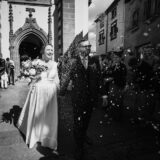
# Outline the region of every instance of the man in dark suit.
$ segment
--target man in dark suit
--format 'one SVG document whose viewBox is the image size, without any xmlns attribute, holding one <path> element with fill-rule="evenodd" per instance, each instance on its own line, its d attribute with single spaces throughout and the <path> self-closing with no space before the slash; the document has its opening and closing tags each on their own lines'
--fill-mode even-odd
<svg viewBox="0 0 160 160">
<path fill-rule="evenodd" d="M 72 81 L 72 89 L 71 94 L 73 110 L 74 124 L 73 129 L 76 146 L 75 158 L 78 159 L 83 159 L 84 145 L 85 142 L 89 144 L 90 142 L 87 136 L 87 131 L 93 107 L 96 107 L 96 104 L 98 100 L 98 96 L 100 67 L 98 61 L 94 60 L 93 58 L 89 57 L 90 47 L 89 42 L 87 41 L 80 41 L 76 50 L 68 61 L 66 65 L 65 72 L 61 74 L 60 82 L 61 86 L 60 93 L 63 95 L 71 79 Z"/>
<path fill-rule="evenodd" d="M 14 77 L 15 71 L 15 66 L 13 60 L 11 60 L 8 58 L 6 58 L 6 71 L 8 75 L 9 83 L 10 86 L 11 82 L 13 86 L 15 83 Z"/>
<path fill-rule="evenodd" d="M 109 105 L 111 109 L 113 116 L 114 119 L 118 121 L 124 120 L 123 119 L 123 111 L 124 107 L 123 103 L 124 95 L 124 89 L 126 85 L 126 81 L 127 69 L 125 64 L 123 63 L 122 58 L 123 53 L 122 51 L 120 52 L 113 52 L 111 56 L 112 56 L 112 64 L 109 68 L 107 72 L 106 70 L 106 75 L 104 75 L 108 78 L 109 76 L 111 80 L 109 87 Z"/>
<path fill-rule="evenodd" d="M 0 58 L 0 78 L 2 74 L 3 75 L 5 71 L 5 60 L 2 58 Z"/>
</svg>

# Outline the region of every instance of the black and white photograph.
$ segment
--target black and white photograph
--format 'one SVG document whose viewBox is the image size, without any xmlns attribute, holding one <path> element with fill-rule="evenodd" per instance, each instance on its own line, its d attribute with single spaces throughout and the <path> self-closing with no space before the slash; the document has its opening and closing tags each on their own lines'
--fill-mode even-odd
<svg viewBox="0 0 160 160">
<path fill-rule="evenodd" d="M 160 160 L 160 0 L 0 0 L 0 160 Z"/>
</svg>

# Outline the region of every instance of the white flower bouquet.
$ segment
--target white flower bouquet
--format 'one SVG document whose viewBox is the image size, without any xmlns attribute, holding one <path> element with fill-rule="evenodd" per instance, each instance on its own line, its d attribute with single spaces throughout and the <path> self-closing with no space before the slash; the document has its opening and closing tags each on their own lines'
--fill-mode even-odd
<svg viewBox="0 0 160 160">
<path fill-rule="evenodd" d="M 33 80 L 37 81 L 41 78 L 40 77 L 41 72 L 47 71 L 48 69 L 47 65 L 41 60 L 40 59 L 36 59 L 32 61 L 31 60 L 23 61 L 22 64 L 20 72 L 20 74 L 19 78 L 24 78 L 28 80 L 29 82 L 29 84 L 31 84 Z"/>
</svg>

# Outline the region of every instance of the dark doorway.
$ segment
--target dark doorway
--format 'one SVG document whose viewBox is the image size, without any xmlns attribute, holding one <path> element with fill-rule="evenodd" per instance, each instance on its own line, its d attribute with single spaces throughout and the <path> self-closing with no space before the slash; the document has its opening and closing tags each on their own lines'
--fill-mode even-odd
<svg viewBox="0 0 160 160">
<path fill-rule="evenodd" d="M 30 59 L 32 60 L 36 58 L 42 58 L 41 51 L 41 47 L 42 49 L 43 44 L 40 38 L 33 34 L 28 34 L 30 35 L 27 35 L 23 41 L 21 43 L 19 49 L 20 58 L 20 62 L 24 60 Z"/>
</svg>

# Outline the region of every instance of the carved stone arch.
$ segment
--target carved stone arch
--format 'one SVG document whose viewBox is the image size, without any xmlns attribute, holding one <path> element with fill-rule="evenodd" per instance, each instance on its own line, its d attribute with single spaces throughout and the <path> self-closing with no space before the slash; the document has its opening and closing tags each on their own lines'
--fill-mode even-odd
<svg viewBox="0 0 160 160">
<path fill-rule="evenodd" d="M 32 34 L 33 35 L 34 35 L 40 39 L 43 45 L 46 45 L 48 41 L 47 34 L 42 28 L 40 28 L 36 22 L 36 19 L 30 18 L 26 18 L 26 20 L 25 24 L 14 33 L 12 37 L 10 37 L 10 55 L 11 59 L 15 62 L 15 74 L 16 76 L 19 75 L 20 67 L 20 62 L 19 47 L 21 43 L 25 38 L 26 37 Z"/>
</svg>

